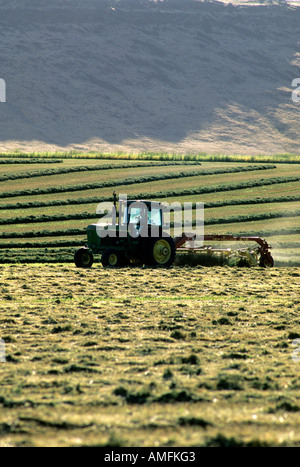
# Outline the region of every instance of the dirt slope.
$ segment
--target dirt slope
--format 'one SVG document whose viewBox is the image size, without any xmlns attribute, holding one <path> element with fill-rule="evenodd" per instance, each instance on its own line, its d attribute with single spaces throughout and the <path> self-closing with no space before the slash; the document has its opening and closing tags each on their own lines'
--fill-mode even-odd
<svg viewBox="0 0 300 467">
<path fill-rule="evenodd" d="M 122 150 L 137 151 L 143 150 L 185 152 L 260 153 L 300 152 L 299 124 L 300 106 L 291 100 L 292 80 L 300 76 L 299 26 L 300 22 L 300 8 L 286 5 L 248 6 L 186 0 L 153 1 L 145 0 L 84 0 L 27 0 L 25 5 L 22 0 L 0 0 L 0 77 L 6 80 L 6 103 L 0 103 L 0 150 L 21 149 L 25 150 L 76 149 Z"/>
</svg>

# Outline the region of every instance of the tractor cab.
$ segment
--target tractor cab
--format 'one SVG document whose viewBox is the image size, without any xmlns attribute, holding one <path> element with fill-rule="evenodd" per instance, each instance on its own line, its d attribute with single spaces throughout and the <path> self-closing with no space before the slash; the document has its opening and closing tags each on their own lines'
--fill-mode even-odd
<svg viewBox="0 0 300 467">
<path fill-rule="evenodd" d="M 142 226 L 154 226 L 163 227 L 163 206 L 159 202 L 139 200 L 140 201 L 129 200 L 124 201 L 120 201 L 119 206 L 119 225 L 121 224 L 129 226 L 130 224 L 140 226 L 139 229 Z"/>
</svg>

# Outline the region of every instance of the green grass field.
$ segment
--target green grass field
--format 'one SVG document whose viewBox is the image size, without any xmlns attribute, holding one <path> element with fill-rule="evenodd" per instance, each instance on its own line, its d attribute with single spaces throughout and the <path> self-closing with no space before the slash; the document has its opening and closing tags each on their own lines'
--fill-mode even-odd
<svg viewBox="0 0 300 467">
<path fill-rule="evenodd" d="M 61 153 L 27 154 L 0 154 L 0 262 L 15 262 L 50 261 L 72 261 L 74 250 L 85 241 L 85 228 L 90 223 L 97 222 L 96 208 L 99 202 L 112 199 L 112 192 L 125 193 L 134 198 L 157 199 L 165 203 L 180 202 L 205 202 L 205 233 L 225 233 L 267 236 L 275 246 L 273 254 L 279 265 L 300 265 L 299 249 L 293 247 L 293 240 L 284 247 L 284 239 L 278 249 L 276 239 L 278 235 L 297 235 L 300 230 L 299 217 L 300 203 L 300 156 L 286 155 L 276 155 L 272 158 L 237 156 L 184 155 L 149 154 L 139 155 L 129 154 Z M 48 233 L 52 241 L 47 251 L 38 244 L 44 243 Z M 31 248 L 21 248 L 20 242 L 31 243 Z M 61 242 L 67 239 L 73 243 L 63 246 Z"/>
</svg>

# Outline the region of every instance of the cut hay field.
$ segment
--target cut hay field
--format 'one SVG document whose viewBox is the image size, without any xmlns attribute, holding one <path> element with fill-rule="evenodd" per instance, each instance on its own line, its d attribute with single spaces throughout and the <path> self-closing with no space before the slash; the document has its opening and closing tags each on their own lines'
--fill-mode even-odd
<svg viewBox="0 0 300 467">
<path fill-rule="evenodd" d="M 68 264 L 39 265 L 2 265 L 0 271 L 1 337 L 5 342 L 5 362 L 1 363 L 0 390 L 0 446 L 187 446 L 300 446 L 299 349 L 300 325 L 299 268 L 241 269 L 226 267 L 174 267 L 170 269 L 133 269 L 105 270 L 99 264 L 89 270 L 79 270 Z"/>
<path fill-rule="evenodd" d="M 97 222 L 96 207 L 102 201 L 112 200 L 112 192 L 127 193 L 129 197 L 160 200 L 165 203 L 180 202 L 205 202 L 205 233 L 228 233 L 266 236 L 274 247 L 273 255 L 278 265 L 300 266 L 299 248 L 293 248 L 294 241 L 289 241 L 284 247 L 284 239 L 278 249 L 277 235 L 299 235 L 300 216 L 300 165 L 296 156 L 274 156 L 273 164 L 270 158 L 206 156 L 169 156 L 162 154 L 144 154 L 144 159 L 139 155 L 116 155 L 85 154 L 0 154 L 0 263 L 45 261 L 72 262 L 74 250 L 85 242 L 85 229 L 89 223 Z M 22 242 L 28 245 L 22 249 Z"/>
<path fill-rule="evenodd" d="M 236 160 L 163 161 L 153 155 L 153 160 L 114 160 L 62 158 L 31 164 L 19 155 L 18 159 L 7 158 L 7 172 L 0 163 L 0 343 L 5 345 L 5 355 L 0 354 L 0 446 L 300 446 L 299 366 L 297 341 L 300 337 L 299 316 L 300 215 L 299 198 L 300 164 Z M 97 257 L 92 270 L 77 269 L 73 263 L 74 252 L 84 243 L 87 224 L 99 220 L 95 213 L 98 202 L 112 200 L 113 190 L 133 197 L 160 200 L 164 202 L 205 202 L 205 233 L 258 234 L 272 244 L 275 267 L 271 269 L 255 268 L 189 266 L 176 264 L 169 269 L 137 268 L 103 269 Z"/>
</svg>

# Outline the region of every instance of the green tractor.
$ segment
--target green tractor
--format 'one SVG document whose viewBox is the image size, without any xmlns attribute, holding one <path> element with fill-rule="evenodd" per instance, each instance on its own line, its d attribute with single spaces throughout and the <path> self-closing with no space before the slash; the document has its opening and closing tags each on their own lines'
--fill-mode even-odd
<svg viewBox="0 0 300 467">
<path fill-rule="evenodd" d="M 101 254 L 101 262 L 104 267 L 110 267 L 115 268 L 125 266 L 146 265 L 155 267 L 160 266 L 167 267 L 172 265 L 174 261 L 176 252 L 175 243 L 172 237 L 164 231 L 164 209 L 161 203 L 152 201 L 119 200 L 119 223 L 116 222 L 116 198 L 114 192 L 114 209 L 111 224 L 92 224 L 87 227 L 87 246 L 81 248 L 76 252 L 74 257 L 75 265 L 80 268 L 88 268 L 92 267 L 94 260 L 94 254 Z"/>
</svg>

